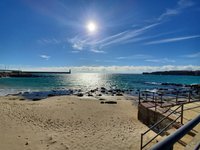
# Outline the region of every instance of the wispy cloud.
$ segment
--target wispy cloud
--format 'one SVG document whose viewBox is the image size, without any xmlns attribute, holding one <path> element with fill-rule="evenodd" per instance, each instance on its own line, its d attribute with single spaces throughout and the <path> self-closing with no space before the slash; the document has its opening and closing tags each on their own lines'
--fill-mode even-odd
<svg viewBox="0 0 200 150">
<path fill-rule="evenodd" d="M 137 55 L 125 56 L 117 57 L 116 59 L 120 60 L 127 59 L 148 59 L 153 57 L 149 55 L 139 54 L 135 54 Z"/>
<path fill-rule="evenodd" d="M 190 39 L 199 38 L 200 38 L 200 35 L 192 35 L 190 36 L 186 36 L 180 37 L 170 38 L 158 40 L 145 43 L 145 45 L 158 44 L 163 43 L 167 43 L 181 41 Z"/>
<path fill-rule="evenodd" d="M 107 53 L 104 51 L 95 49 L 91 49 L 90 51 L 96 53 Z"/>
<path fill-rule="evenodd" d="M 133 28 L 125 30 L 115 34 L 111 35 L 110 36 L 98 39 L 94 39 L 90 37 L 86 36 L 76 36 L 68 40 L 72 44 L 72 48 L 77 50 L 81 50 L 88 49 L 92 52 L 97 52 L 90 49 L 94 49 L 100 51 L 105 47 L 116 45 L 129 43 L 138 42 L 149 39 L 154 38 L 154 36 L 143 36 L 147 31 L 151 29 L 156 27 L 161 24 L 168 18 L 172 16 L 177 15 L 183 12 L 183 10 L 194 5 L 193 1 L 187 0 L 179 0 L 176 7 L 172 9 L 166 9 L 166 11 L 160 15 L 157 19 L 153 21 L 154 23 L 141 27 L 137 29 Z M 163 43 L 172 42 L 189 39 L 193 38 L 197 38 L 199 36 L 186 36 L 188 37 L 183 37 L 167 39 L 156 41 L 145 43 L 148 44 L 152 44 Z"/>
<path fill-rule="evenodd" d="M 37 41 L 39 42 L 37 43 L 44 44 L 46 45 L 47 44 L 59 44 L 63 41 L 55 38 L 43 38 Z"/>
<path fill-rule="evenodd" d="M 50 59 L 50 56 L 46 55 L 41 55 L 39 56 L 43 59 L 48 60 Z"/>
<path fill-rule="evenodd" d="M 108 46 L 112 44 L 119 44 L 128 43 L 130 40 L 135 40 L 133 39 L 143 34 L 149 30 L 150 29 L 155 27 L 159 25 L 161 23 L 153 23 L 155 24 L 148 25 L 139 29 L 138 29 L 127 31 L 122 32 L 108 37 L 102 40 L 97 42 L 99 45 L 100 43 L 100 47 L 103 47 Z M 134 41 L 130 41 L 132 42 Z"/>
<path fill-rule="evenodd" d="M 116 60 L 94 60 L 97 62 L 102 62 L 111 63 L 115 63 L 119 61 Z"/>
<path fill-rule="evenodd" d="M 195 3 L 193 1 L 189 0 L 179 0 L 178 2 L 178 6 L 181 8 L 185 8 L 193 6 Z"/>
<path fill-rule="evenodd" d="M 200 58 L 200 52 L 198 52 L 196 53 L 184 55 L 183 56 L 183 57 L 190 58 Z"/>
<path fill-rule="evenodd" d="M 195 3 L 190 0 L 179 0 L 176 7 L 173 9 L 166 9 L 166 11 L 160 15 L 157 19 L 159 21 L 161 21 L 171 16 L 175 16 L 183 12 L 183 10 L 194 5 L 194 4 Z"/>
<path fill-rule="evenodd" d="M 176 61 L 171 59 L 165 58 L 161 58 L 163 59 L 150 59 L 144 60 L 148 62 L 161 63 L 175 63 Z"/>
<path fill-rule="evenodd" d="M 159 25 L 161 23 L 156 23 L 154 24 L 148 25 L 144 27 L 137 29 L 133 29 L 125 31 L 115 34 L 112 35 L 104 38 L 98 39 L 93 39 L 93 37 L 85 36 L 76 36 L 68 40 L 68 42 L 72 44 L 72 48 L 78 50 L 88 49 L 92 52 L 102 52 L 103 51 L 99 49 L 101 49 L 108 46 L 112 45 L 121 44 L 132 42 L 133 42 L 135 38 L 143 34 L 149 30 L 150 29 L 155 27 Z M 137 39 L 134 41 L 139 41 L 143 39 Z M 94 50 L 95 48 L 95 51 Z"/>
<path fill-rule="evenodd" d="M 91 41 L 88 40 L 88 37 L 84 36 L 75 36 L 75 37 L 68 39 L 68 42 L 71 44 L 73 49 L 81 51 L 82 50 L 86 48 L 88 48 L 88 46 L 89 46 Z"/>
</svg>

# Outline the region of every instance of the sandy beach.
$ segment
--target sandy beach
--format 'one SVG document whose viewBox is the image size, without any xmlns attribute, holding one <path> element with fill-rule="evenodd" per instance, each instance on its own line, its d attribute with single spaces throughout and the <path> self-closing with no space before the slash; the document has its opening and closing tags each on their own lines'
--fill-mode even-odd
<svg viewBox="0 0 200 150">
<path fill-rule="evenodd" d="M 139 149 L 140 145 L 140 134 L 149 128 L 137 120 L 137 106 L 133 105 L 133 102 L 122 96 L 104 97 L 107 100 L 116 100 L 118 104 L 100 104 L 101 101 L 95 98 L 81 98 L 74 96 L 60 96 L 52 97 L 38 101 L 30 101 L 19 98 L 21 97 L 10 96 L 0 97 L 0 149 L 7 150 L 69 150 L 94 150 L 98 149 L 105 150 L 128 150 Z"/>
</svg>

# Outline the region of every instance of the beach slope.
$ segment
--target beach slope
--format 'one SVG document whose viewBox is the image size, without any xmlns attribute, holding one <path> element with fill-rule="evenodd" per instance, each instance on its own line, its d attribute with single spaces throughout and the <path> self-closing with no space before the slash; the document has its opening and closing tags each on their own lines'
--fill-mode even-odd
<svg viewBox="0 0 200 150">
<path fill-rule="evenodd" d="M 38 101 L 33 101 L 23 100 L 18 97 L 10 96 L 0 97 L 0 149 L 9 150 L 57 150 L 65 150 L 69 149 L 74 150 L 94 150 L 98 149 L 105 150 L 110 150 L 114 149 L 117 150 L 121 149 L 125 150 L 132 149 L 139 149 L 140 143 L 140 133 L 144 132 L 148 128 L 137 120 L 137 107 L 131 104 L 133 103 L 127 100 L 123 97 L 117 98 L 115 97 L 111 99 L 118 99 L 116 104 L 100 104 L 101 101 L 94 98 L 80 98 L 73 96 L 61 96 L 53 97 Z M 111 100 L 108 96 L 106 99 Z"/>
</svg>

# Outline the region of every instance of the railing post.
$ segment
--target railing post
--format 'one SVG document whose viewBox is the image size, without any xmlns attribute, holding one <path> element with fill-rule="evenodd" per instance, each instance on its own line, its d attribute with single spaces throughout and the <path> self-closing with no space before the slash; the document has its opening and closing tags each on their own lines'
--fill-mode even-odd
<svg viewBox="0 0 200 150">
<path fill-rule="evenodd" d="M 153 94 L 153 100 L 154 102 L 155 95 L 154 91 Z"/>
<path fill-rule="evenodd" d="M 189 89 L 189 94 L 188 97 L 190 103 L 191 97 L 191 91 Z"/>
<path fill-rule="evenodd" d="M 183 124 L 183 103 L 181 106 L 181 124 Z"/>
<path fill-rule="evenodd" d="M 141 99 L 140 94 L 140 89 L 139 92 L 139 105 L 141 103 L 140 100 Z"/>
<path fill-rule="evenodd" d="M 177 91 L 176 96 L 176 104 L 177 104 L 179 91 Z"/>
<path fill-rule="evenodd" d="M 157 110 L 157 99 L 155 99 L 155 113 Z"/>
<path fill-rule="evenodd" d="M 147 102 L 147 92 L 144 93 L 146 93 L 146 97 L 145 99 Z"/>
<path fill-rule="evenodd" d="M 161 95 L 161 108 L 162 106 L 163 100 L 162 97 L 162 93 Z"/>
</svg>

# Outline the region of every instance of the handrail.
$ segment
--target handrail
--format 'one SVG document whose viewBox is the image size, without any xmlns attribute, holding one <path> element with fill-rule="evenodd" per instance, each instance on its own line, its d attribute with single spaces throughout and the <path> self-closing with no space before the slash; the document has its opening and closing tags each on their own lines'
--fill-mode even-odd
<svg viewBox="0 0 200 150">
<path fill-rule="evenodd" d="M 178 99 L 180 98 L 184 98 L 185 103 L 192 102 L 197 101 L 195 100 L 199 101 L 200 100 L 200 96 L 199 98 L 194 96 L 191 90 L 192 89 L 185 91 L 187 92 L 186 95 L 184 91 L 184 93 L 180 91 L 174 91 L 175 93 L 163 91 L 162 92 L 158 91 L 154 92 L 146 90 L 147 91 L 139 91 L 139 102 L 140 104 L 141 100 L 150 101 L 148 100 L 152 101 L 150 100 L 155 100 L 155 97 L 160 96 L 161 104 L 162 107 L 162 102 L 166 100 L 170 100 L 171 101 L 175 100 L 176 104 L 178 103 Z M 171 96 L 172 98 L 163 99 L 165 98 L 162 96 L 167 96 L 167 95 Z"/>
<path fill-rule="evenodd" d="M 181 124 L 183 120 L 183 104 L 179 106 L 171 112 L 166 116 L 164 117 L 148 129 L 148 130 L 141 134 L 141 146 L 140 148 L 141 150 L 145 147 L 159 135 L 162 133 L 171 125 L 177 120 L 180 118 L 181 118 Z M 182 112 L 176 119 L 171 122 L 166 126 L 155 136 L 144 145 L 143 144 L 143 136 L 153 129 L 154 128 L 164 120 L 167 118 L 177 110 L 179 110 L 177 109 L 181 108 L 181 112 Z"/>
<path fill-rule="evenodd" d="M 166 126 L 155 136 L 144 145 L 143 144 L 143 149 L 145 147 L 157 137 L 161 134 L 175 122 L 176 122 L 176 119 L 177 120 L 182 116 L 178 116 L 174 121 L 171 122 Z"/>
<path fill-rule="evenodd" d="M 181 105 L 178 107 L 169 114 L 156 123 L 152 126 L 145 132 L 142 134 L 145 134 L 151 130 L 160 123 L 168 117 L 177 110 L 181 107 L 183 106 Z"/>
<path fill-rule="evenodd" d="M 197 116 L 197 117 L 190 121 L 180 128 L 175 132 L 167 137 L 162 141 L 158 143 L 151 148 L 151 150 L 158 150 L 162 149 L 169 150 L 173 150 L 173 145 L 179 140 L 186 134 L 191 130 L 199 123 L 200 123 L 200 115 Z"/>
</svg>

